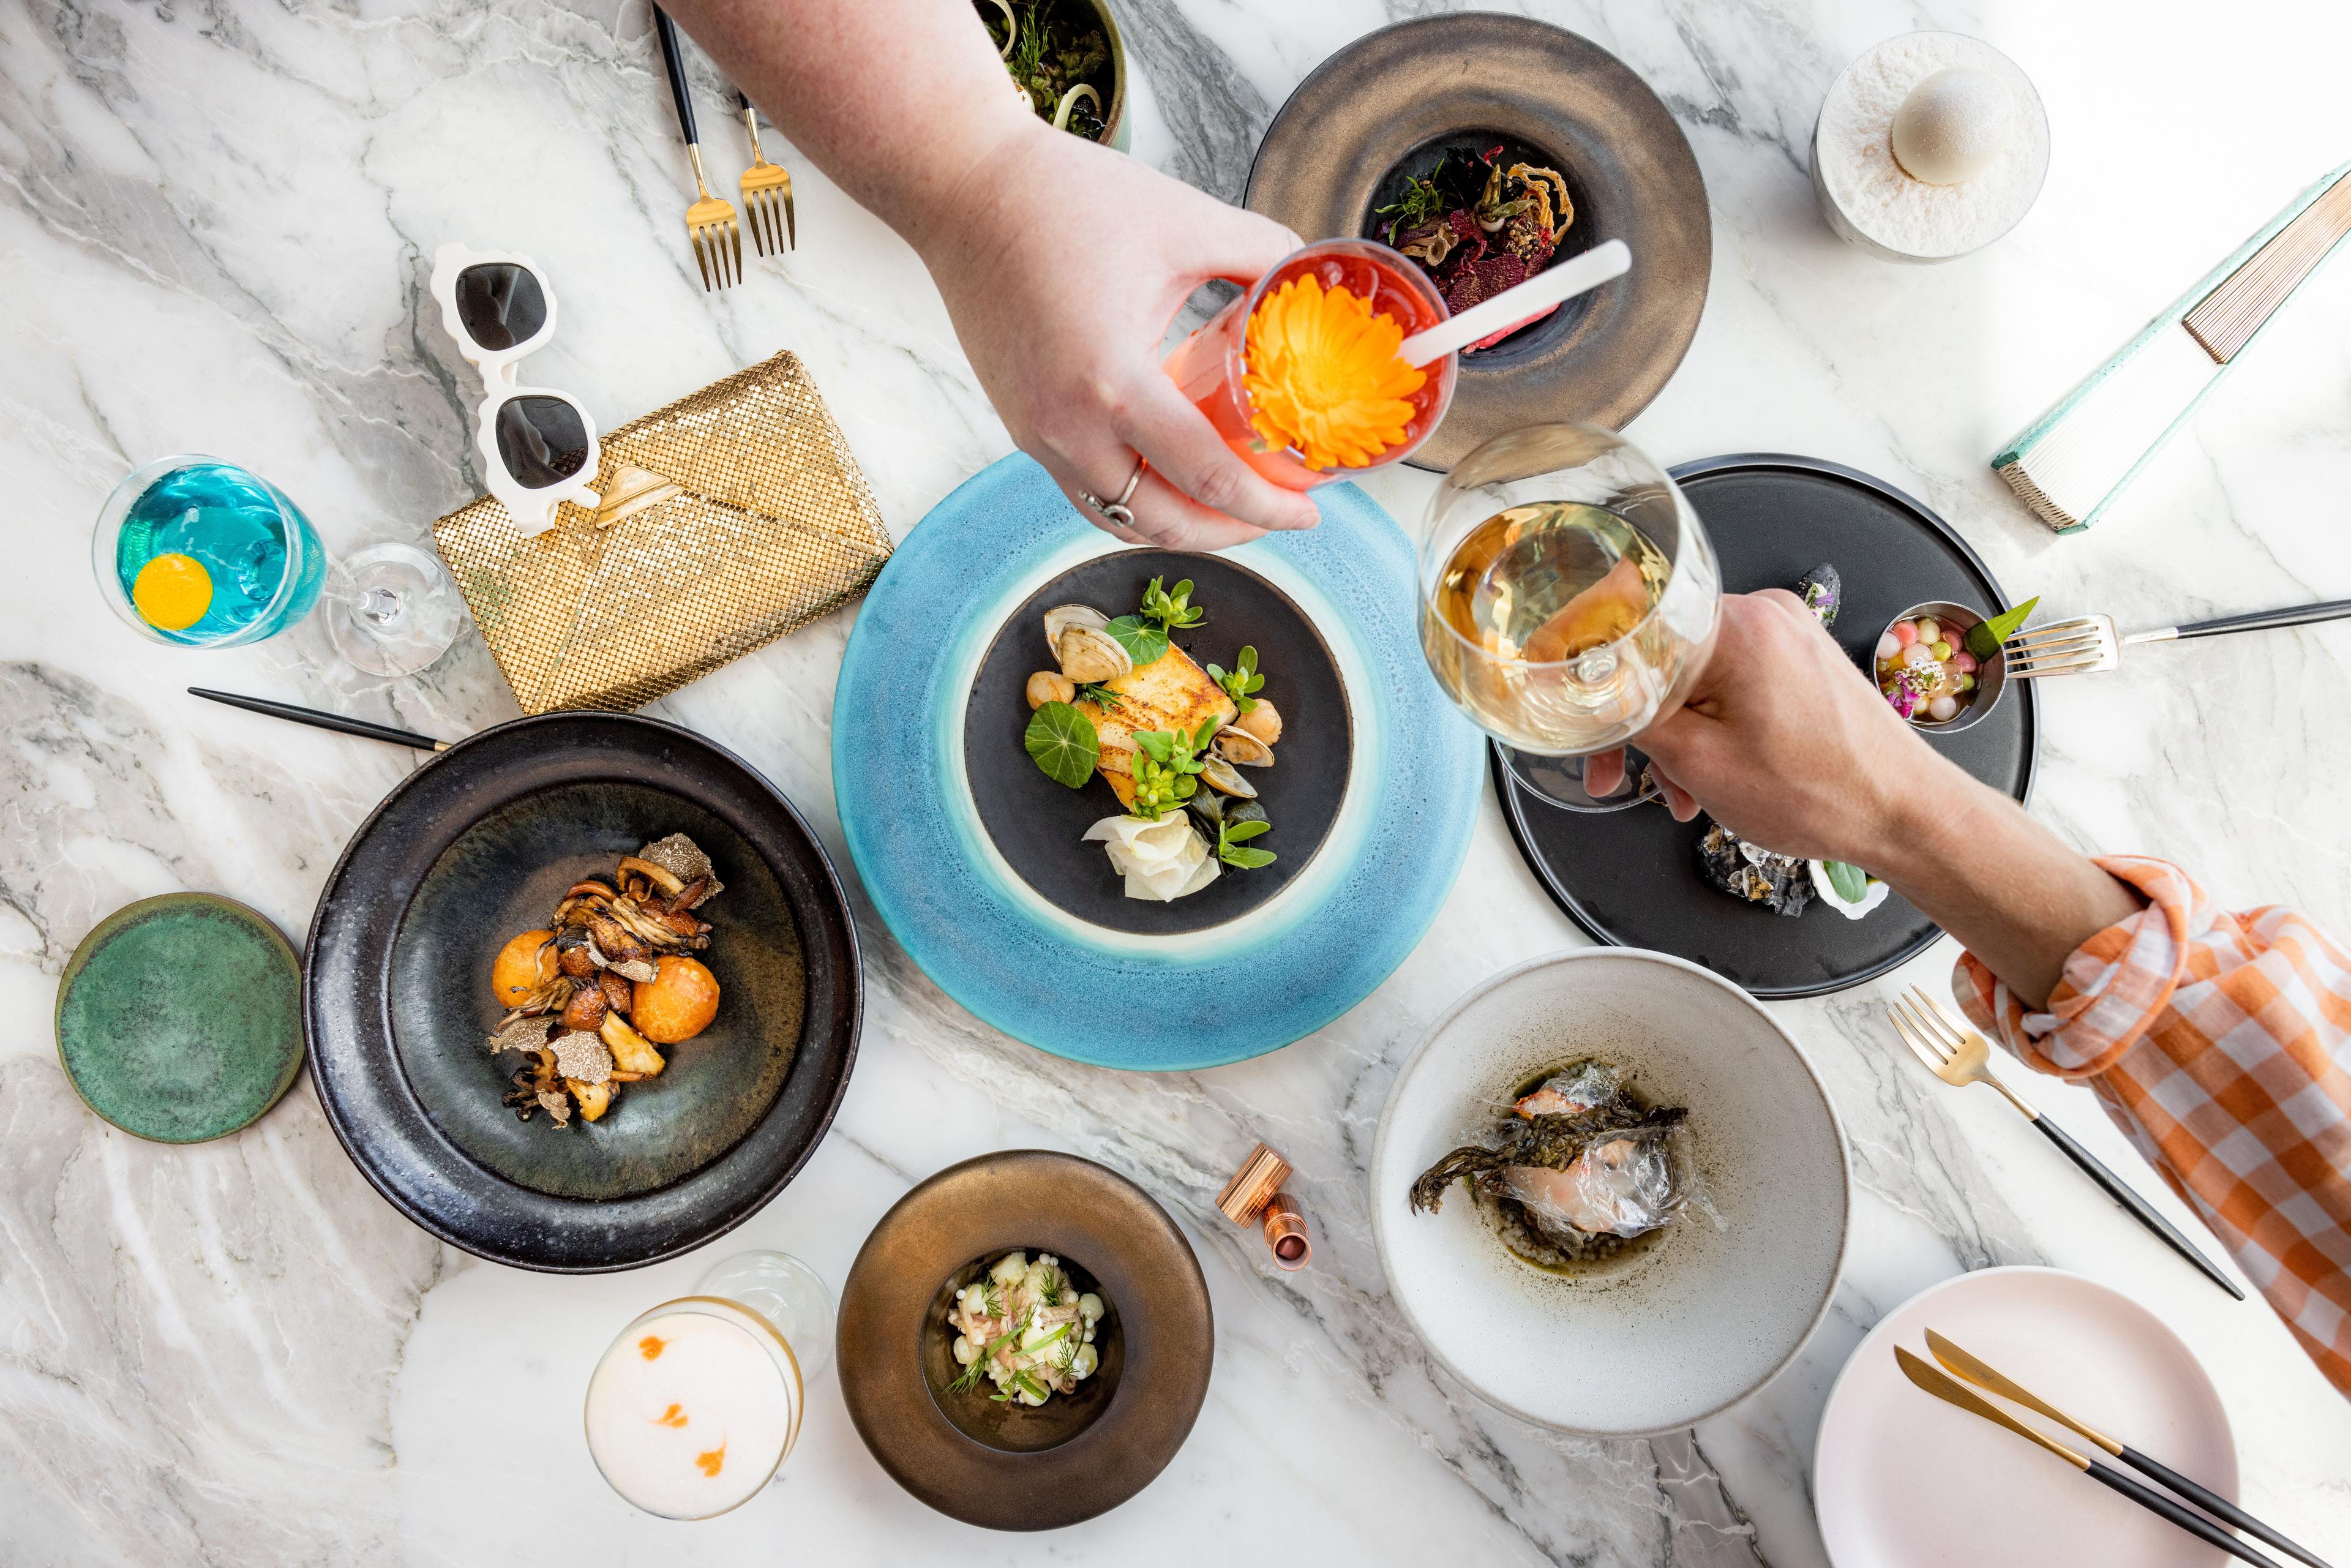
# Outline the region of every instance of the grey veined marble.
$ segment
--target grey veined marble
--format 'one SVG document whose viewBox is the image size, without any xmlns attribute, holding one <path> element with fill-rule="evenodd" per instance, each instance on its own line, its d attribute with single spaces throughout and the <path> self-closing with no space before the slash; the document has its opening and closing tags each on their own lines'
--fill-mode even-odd
<svg viewBox="0 0 2351 1568">
<path fill-rule="evenodd" d="M 1008 445 L 913 256 L 792 152 L 801 249 L 707 297 L 679 234 L 685 172 L 642 3 L 16 0 L 0 8 L 0 444 L 11 588 L 0 620 L 0 1562 L 29 1564 L 621 1563 L 927 1562 L 1007 1550 L 914 1504 L 866 1457 L 826 1374 L 778 1490 L 690 1531 L 632 1514 L 597 1479 L 579 1433 L 586 1372 L 616 1328 L 738 1247 L 784 1246 L 838 1282 L 868 1228 L 913 1181 L 968 1154 L 1026 1144 L 1073 1148 L 1134 1175 L 1187 1224 L 1209 1275 L 1220 1334 L 1210 1402 L 1176 1463 L 1129 1506 L 1036 1547 L 1063 1559 L 1152 1565 L 1242 1552 L 1296 1562 L 1809 1566 L 1824 1561 L 1808 1499 L 1812 1438 L 1837 1367 L 1889 1306 L 1961 1269 L 2040 1260 L 2093 1274 L 2162 1313 L 2206 1362 L 2235 1422 L 2249 1505 L 2309 1542 L 2351 1541 L 2351 1416 L 2261 1304 L 2231 1304 L 2125 1219 L 1994 1099 L 1946 1092 L 1897 1056 L 1879 1018 L 1901 983 L 1940 984 L 1950 952 L 1831 1000 L 1774 1005 L 1825 1075 L 1854 1142 L 1855 1230 L 1834 1312 L 1796 1364 L 1753 1401 L 1684 1437 L 1602 1445 L 1537 1432 L 1495 1414 L 1435 1368 L 1391 1305 L 1371 1244 L 1363 1170 L 1395 1064 L 1461 987 L 1526 956 L 1579 941 L 1524 873 L 1489 807 L 1454 896 L 1424 946 L 1372 998 L 1317 1036 L 1255 1064 L 1176 1077 L 1123 1077 L 1044 1058 L 963 1014 L 864 918 L 872 1009 L 856 1078 L 831 1138 L 778 1201 L 709 1254 L 620 1278 L 556 1281 L 440 1249 L 380 1201 L 343 1158 L 306 1082 L 245 1134 L 198 1149 L 143 1145 L 84 1113 L 57 1071 L 48 1022 L 59 967 L 95 921 L 131 898 L 185 886 L 231 893 L 298 934 L 340 844 L 413 758 L 192 703 L 191 682 L 285 696 L 455 737 L 515 712 L 477 638 L 404 683 L 326 675 L 296 641 L 198 657 L 148 645 L 110 621 L 89 583 L 88 524 L 115 478 L 167 451 L 228 455 L 294 493 L 336 547 L 412 538 L 476 489 L 466 429 L 474 384 L 423 298 L 432 249 L 447 240 L 528 251 L 557 280 L 562 329 L 529 373 L 580 395 L 607 427 L 783 346 L 814 371 L 897 532 Z M 2044 607 L 2145 624 L 2351 592 L 2341 517 L 2351 486 L 2351 272 L 2326 273 L 2097 531 L 2055 541 L 2005 496 L 1983 459 L 2340 153 L 2341 8 L 2281 0 L 2213 30 L 2194 5 L 1543 0 L 1519 6 L 1592 36 L 1654 83 L 1689 133 L 1715 203 L 1717 260 L 1704 324 L 1681 373 L 1631 433 L 1660 459 L 1785 449 L 1855 464 L 1926 498 Z M 2051 687 L 2037 812 L 2082 845 L 2170 855 L 2235 905 L 2289 899 L 2351 932 L 2351 632 L 2340 626 L 2134 652 L 2121 673 Z M 1861 47 L 1920 26 L 1985 36 L 2034 76 L 2053 121 L 2056 162 L 2036 212 L 1999 246 L 1942 268 L 1888 268 L 1835 242 L 1813 211 L 1805 152 L 1820 93 Z M 1229 198 L 1274 110 L 1302 75 L 1354 35 L 1432 5 L 1123 0 L 1140 73 L 1136 154 Z M 841 862 L 826 752 L 839 617 L 658 705 L 749 758 L 809 812 Z M 1212 1207 L 1217 1186 L 1259 1137 L 1290 1155 L 1318 1239 L 1313 1269 L 1286 1276 Z M 2171 1207 L 2085 1092 L 2041 1084 L 2048 1112 Z M 1372 486 L 1397 517 L 1417 517 L 1431 482 L 1407 471 Z"/>
</svg>

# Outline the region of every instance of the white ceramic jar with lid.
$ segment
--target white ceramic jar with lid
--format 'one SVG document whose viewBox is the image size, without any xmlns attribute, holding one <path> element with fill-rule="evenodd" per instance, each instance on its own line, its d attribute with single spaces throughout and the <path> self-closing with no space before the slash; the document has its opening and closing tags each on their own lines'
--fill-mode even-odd
<svg viewBox="0 0 2351 1568">
<path fill-rule="evenodd" d="M 1920 32 L 1893 37 L 1863 53 L 1835 79 L 1824 101 L 1812 142 L 1813 182 L 1823 215 L 1839 236 L 1882 258 L 1919 264 L 1949 260 L 1980 248 L 2006 234 L 2031 209 L 2045 177 L 2049 154 L 2049 125 L 2039 96 L 2022 69 L 1989 44 L 1955 33 Z"/>
</svg>

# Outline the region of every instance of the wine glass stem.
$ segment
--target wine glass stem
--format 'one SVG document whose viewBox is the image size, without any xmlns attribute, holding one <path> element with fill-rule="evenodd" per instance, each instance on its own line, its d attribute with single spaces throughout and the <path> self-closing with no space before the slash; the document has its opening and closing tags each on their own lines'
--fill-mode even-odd
<svg viewBox="0 0 2351 1568">
<path fill-rule="evenodd" d="M 399 594 L 386 588 L 375 587 L 362 591 L 353 602 L 353 613 L 381 629 L 388 629 L 399 622 L 405 609 Z"/>
</svg>

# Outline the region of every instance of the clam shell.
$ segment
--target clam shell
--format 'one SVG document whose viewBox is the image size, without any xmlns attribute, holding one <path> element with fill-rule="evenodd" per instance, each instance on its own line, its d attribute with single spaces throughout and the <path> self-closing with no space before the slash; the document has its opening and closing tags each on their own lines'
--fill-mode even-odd
<svg viewBox="0 0 2351 1568">
<path fill-rule="evenodd" d="M 1081 685 L 1106 682 L 1130 674 L 1134 665 L 1125 649 L 1105 632 L 1094 628 L 1073 624 L 1063 628 L 1056 650 L 1063 675 Z"/>
<path fill-rule="evenodd" d="M 1274 759 L 1272 747 L 1261 739 L 1247 731 L 1228 727 L 1217 732 L 1211 745 L 1212 753 L 1227 761 L 1242 767 L 1270 767 Z"/>
<path fill-rule="evenodd" d="M 1244 799 L 1255 799 L 1259 791 L 1231 764 L 1222 758 L 1212 756 L 1202 759 L 1201 779 L 1214 789 L 1225 794 Z"/>
<path fill-rule="evenodd" d="M 1084 626 L 1095 631 L 1105 630 L 1109 619 L 1091 606 L 1071 603 L 1057 606 L 1045 612 L 1043 621 L 1049 645 L 1058 653 L 1063 631 L 1071 625 Z"/>
</svg>

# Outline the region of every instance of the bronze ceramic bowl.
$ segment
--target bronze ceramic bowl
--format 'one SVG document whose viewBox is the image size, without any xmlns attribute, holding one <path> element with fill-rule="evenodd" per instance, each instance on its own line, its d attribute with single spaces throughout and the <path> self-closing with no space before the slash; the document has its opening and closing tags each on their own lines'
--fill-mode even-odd
<svg viewBox="0 0 2351 1568">
<path fill-rule="evenodd" d="M 362 1174 L 393 1207 L 442 1241 L 507 1266 L 563 1273 L 636 1269 L 700 1246 L 753 1215 L 791 1180 L 824 1134 L 849 1081 L 862 1018 L 862 975 L 852 915 L 820 841 L 788 801 L 743 760 L 688 731 L 633 715 L 560 712 L 503 724 L 452 747 L 406 778 L 359 829 L 329 877 L 312 918 L 302 977 L 304 1020 L 313 1083 L 330 1125 Z M 517 1061 L 484 1049 L 501 1010 L 486 984 L 493 955 L 516 932 L 538 927 L 571 880 L 608 873 L 617 856 L 671 831 L 686 831 L 712 856 L 726 889 L 704 910 L 714 929 L 705 957 L 724 988 L 716 1019 L 701 1034 L 670 1050 L 661 1076 L 628 1085 L 601 1121 L 556 1128 L 543 1113 L 525 1124 L 501 1101 Z"/>
<path fill-rule="evenodd" d="M 1490 138 L 1546 159 L 1562 174 L 1577 212 L 1558 252 L 1563 257 L 1615 237 L 1632 249 L 1632 270 L 1494 346 L 1462 356 L 1454 399 L 1443 424 L 1407 462 L 1441 471 L 1494 435 L 1534 423 L 1584 423 L 1619 430 L 1650 402 L 1678 366 L 1695 333 L 1709 284 L 1711 229 L 1704 181 L 1682 131 L 1657 95 L 1621 61 L 1578 35 L 1523 16 L 1466 13 L 1405 21 L 1369 35 L 1329 58 L 1302 82 L 1271 123 L 1250 172 L 1246 205 L 1289 225 L 1306 240 L 1374 235 L 1385 223 L 1374 213 L 1400 185 L 1402 173 L 1424 174 L 1440 152 Z"/>
<path fill-rule="evenodd" d="M 1074 1524 L 1119 1506 L 1154 1480 L 1185 1442 L 1205 1399 L 1213 1357 L 1213 1315 L 1204 1280 L 1189 1244 L 1165 1210 L 1136 1185 L 1095 1163 L 1060 1153 L 1019 1149 L 980 1156 L 944 1169 L 913 1189 L 883 1218 L 860 1250 L 842 1291 L 836 1345 L 843 1396 L 859 1434 L 885 1470 L 919 1500 L 964 1522 L 998 1530 L 1046 1530 Z M 944 1314 L 955 1291 L 1007 1251 L 1054 1253 L 1081 1287 L 1097 1291 L 1106 1303 L 1096 1343 L 1101 1366 L 1072 1393 L 1034 1408 L 992 1403 L 986 1390 L 957 1393 L 949 1386 L 957 1372 Z"/>
</svg>

